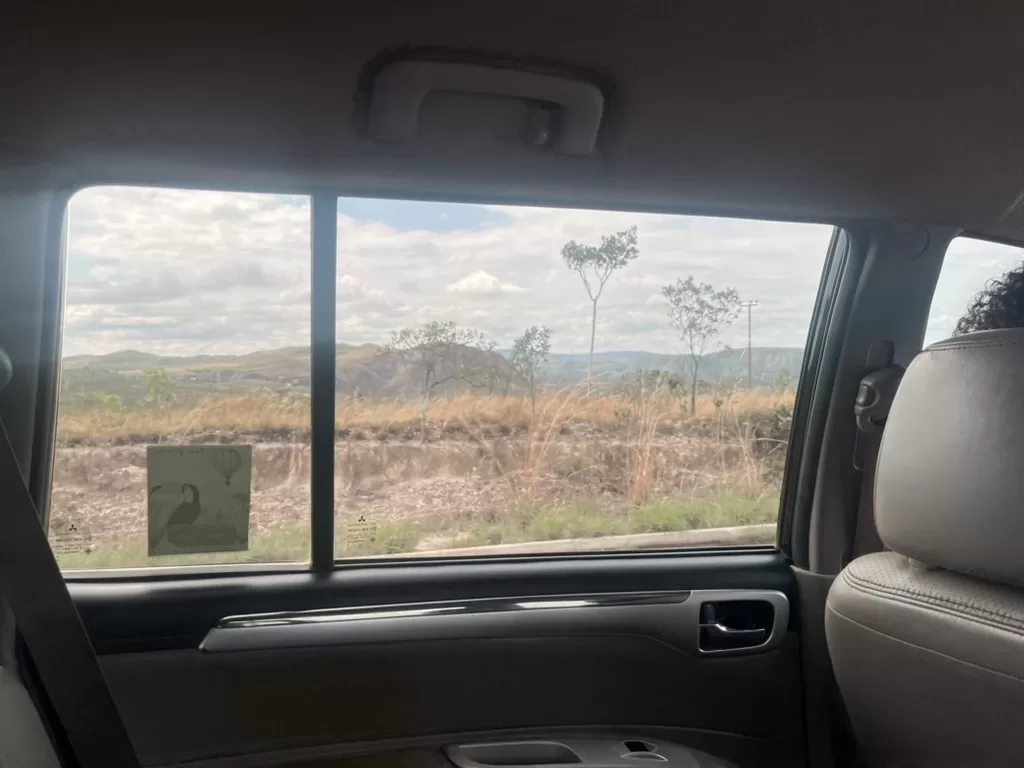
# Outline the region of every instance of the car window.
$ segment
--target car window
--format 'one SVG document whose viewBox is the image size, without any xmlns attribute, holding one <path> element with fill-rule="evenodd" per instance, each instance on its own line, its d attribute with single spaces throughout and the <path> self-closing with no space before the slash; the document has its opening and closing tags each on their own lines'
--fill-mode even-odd
<svg viewBox="0 0 1024 768">
<path fill-rule="evenodd" d="M 593 550 L 773 543 L 795 386 L 831 227 L 652 214 L 355 199 L 339 200 L 336 530 L 338 556 L 552 554 Z"/>
<path fill-rule="evenodd" d="M 929 314 L 925 343 L 930 344 L 953 335 L 959 319 L 965 315 L 976 296 L 993 280 L 1001 279 L 1008 271 L 1024 266 L 1024 249 L 1017 247 L 969 237 L 957 237 L 948 246 L 934 294 Z"/>
<path fill-rule="evenodd" d="M 97 187 L 78 192 L 68 204 L 63 356 L 48 533 L 62 567 L 69 569 L 309 559 L 310 202 L 308 198 L 186 190 Z"/>
<path fill-rule="evenodd" d="M 346 198 L 337 201 L 336 339 L 311 338 L 310 199 L 290 196 L 108 187 L 82 190 L 69 202 L 64 349 L 49 534 L 64 569 L 308 560 L 310 549 L 310 513 L 311 341 L 336 352 L 334 479 L 336 557 L 498 555 L 773 544 L 797 375 L 832 227 L 817 225 L 638 213 Z"/>
</svg>

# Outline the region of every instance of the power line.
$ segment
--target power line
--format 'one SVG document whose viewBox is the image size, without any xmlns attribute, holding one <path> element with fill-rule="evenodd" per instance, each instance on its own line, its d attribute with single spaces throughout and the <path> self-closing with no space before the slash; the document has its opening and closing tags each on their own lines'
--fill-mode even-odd
<svg viewBox="0 0 1024 768">
<path fill-rule="evenodd" d="M 759 305 L 759 301 L 746 301 L 739 303 L 739 308 L 747 308 L 748 322 L 748 342 L 747 347 L 748 369 L 748 388 L 753 389 L 752 362 L 752 308 Z"/>
</svg>

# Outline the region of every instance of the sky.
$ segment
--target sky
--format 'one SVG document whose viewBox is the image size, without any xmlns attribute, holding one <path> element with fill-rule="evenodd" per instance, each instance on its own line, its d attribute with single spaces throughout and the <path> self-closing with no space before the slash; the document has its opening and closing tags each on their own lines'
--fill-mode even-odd
<svg viewBox="0 0 1024 768">
<path fill-rule="evenodd" d="M 561 261 L 561 247 L 570 240 L 597 245 L 601 237 L 637 225 L 640 257 L 611 277 L 598 306 L 597 351 L 640 350 L 678 354 L 684 347 L 668 322 L 661 287 L 689 276 L 718 288 L 734 287 L 742 299 L 757 301 L 752 317 L 754 346 L 803 346 L 831 232 L 828 226 L 671 215 L 342 198 L 338 207 L 338 342 L 385 342 L 396 329 L 449 319 L 478 330 L 505 349 L 527 326 L 550 326 L 553 351 L 585 353 L 589 347 L 590 305 L 580 279 Z M 310 202 L 306 197 L 183 190 L 98 187 L 79 191 L 69 205 L 64 355 L 101 354 L 129 348 L 167 355 L 238 354 L 275 347 L 310 344 Z M 947 336 L 970 297 L 989 279 L 1020 262 L 1020 249 L 959 240 L 952 245 L 934 302 L 928 337 Z M 745 346 L 747 331 L 745 317 L 723 330 L 719 346 Z"/>
</svg>

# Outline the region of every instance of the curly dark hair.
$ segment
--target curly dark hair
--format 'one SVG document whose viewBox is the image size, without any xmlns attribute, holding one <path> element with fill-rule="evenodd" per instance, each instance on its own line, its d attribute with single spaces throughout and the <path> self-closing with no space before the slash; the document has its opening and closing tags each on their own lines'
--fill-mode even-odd
<svg viewBox="0 0 1024 768">
<path fill-rule="evenodd" d="M 985 288 L 975 296 L 964 315 L 959 320 L 954 331 L 955 336 L 982 330 L 987 330 L 1024 327 L 1024 265 L 1004 274 L 1001 278 L 993 279 L 986 283 Z"/>
</svg>

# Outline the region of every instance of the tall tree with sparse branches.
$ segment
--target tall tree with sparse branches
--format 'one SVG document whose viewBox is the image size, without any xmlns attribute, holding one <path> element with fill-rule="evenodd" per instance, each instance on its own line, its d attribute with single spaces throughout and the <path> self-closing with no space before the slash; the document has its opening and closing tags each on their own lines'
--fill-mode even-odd
<svg viewBox="0 0 1024 768">
<path fill-rule="evenodd" d="M 680 335 L 690 359 L 690 413 L 695 416 L 695 403 L 700 360 L 717 339 L 720 329 L 734 321 L 739 313 L 739 293 L 731 287 L 716 291 L 711 284 L 696 283 L 691 275 L 686 280 L 678 279 L 674 284 L 662 287 L 662 293 L 668 302 L 668 313 L 670 322 Z"/>
<path fill-rule="evenodd" d="M 623 268 L 638 257 L 637 228 L 633 226 L 626 230 L 602 237 L 600 246 L 587 245 L 571 241 L 563 246 L 561 255 L 568 267 L 580 276 L 588 296 L 592 303 L 592 317 L 587 379 L 588 389 L 592 386 L 594 349 L 596 332 L 597 304 L 612 273 Z"/>
<path fill-rule="evenodd" d="M 522 375 L 526 380 L 529 390 L 531 401 L 531 409 L 535 416 L 536 408 L 536 385 L 540 367 L 546 362 L 550 349 L 551 329 L 544 326 L 532 326 L 524 331 L 522 335 L 515 340 L 511 358 L 511 368 Z"/>
</svg>

